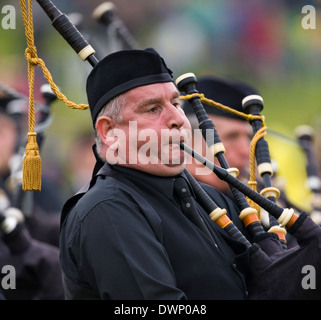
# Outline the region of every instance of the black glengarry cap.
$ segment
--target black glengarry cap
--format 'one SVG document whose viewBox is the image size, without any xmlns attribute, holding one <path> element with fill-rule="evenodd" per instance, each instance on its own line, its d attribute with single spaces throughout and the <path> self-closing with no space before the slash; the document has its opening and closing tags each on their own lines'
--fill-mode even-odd
<svg viewBox="0 0 321 320">
<path fill-rule="evenodd" d="M 86 85 L 87 95 L 89 105 L 93 123 L 95 125 L 97 116 L 106 103 L 117 96 L 127 91 L 137 87 L 156 83 L 169 82 L 173 82 L 172 71 L 167 67 L 165 62 L 161 56 L 152 48 L 148 48 L 144 50 L 124 50 L 115 52 L 102 59 L 94 68 L 88 76 Z"/>
<path fill-rule="evenodd" d="M 255 94 L 255 96 L 259 94 L 257 90 L 249 84 L 241 82 L 222 78 L 215 76 L 210 75 L 206 76 L 199 77 L 197 81 L 196 88 L 199 93 L 203 93 L 206 98 L 210 99 L 227 106 L 236 110 L 244 113 L 242 105 L 242 101 L 246 96 Z M 208 105 L 204 103 L 203 105 L 207 113 L 209 114 L 246 121 L 248 120 L 231 113 Z M 194 114 L 193 108 L 189 102 L 185 100 L 183 107 L 184 110 L 187 115 Z"/>
</svg>

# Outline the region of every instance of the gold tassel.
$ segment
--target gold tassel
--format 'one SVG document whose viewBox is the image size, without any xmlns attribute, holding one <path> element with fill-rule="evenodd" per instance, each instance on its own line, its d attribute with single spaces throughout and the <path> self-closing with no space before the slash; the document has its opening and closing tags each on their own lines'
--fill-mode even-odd
<svg viewBox="0 0 321 320">
<path fill-rule="evenodd" d="M 46 67 L 44 61 L 37 56 L 37 49 L 34 43 L 34 36 L 33 21 L 32 6 L 33 2 L 32 0 L 28 0 L 28 9 L 27 11 L 26 0 L 20 0 L 22 15 L 24 24 L 27 43 L 27 48 L 25 51 L 25 55 L 28 62 L 29 97 L 29 125 L 28 142 L 26 148 L 26 154 L 23 163 L 23 174 L 22 189 L 25 191 L 41 191 L 41 160 L 38 145 L 36 139 L 36 133 L 34 132 L 35 124 L 34 95 L 33 96 L 35 66 L 40 66 L 46 79 L 47 79 L 53 91 L 61 101 L 71 108 L 75 109 L 84 110 L 89 108 L 89 105 L 81 104 L 78 105 L 73 102 L 68 100 L 59 90 L 54 82 L 50 73 Z"/>
<path fill-rule="evenodd" d="M 26 153 L 25 157 L 23 161 L 23 180 L 22 187 L 24 191 L 41 191 L 41 158 L 39 152 L 39 148 L 36 139 L 36 132 L 28 132 L 28 142 L 26 146 Z"/>
</svg>

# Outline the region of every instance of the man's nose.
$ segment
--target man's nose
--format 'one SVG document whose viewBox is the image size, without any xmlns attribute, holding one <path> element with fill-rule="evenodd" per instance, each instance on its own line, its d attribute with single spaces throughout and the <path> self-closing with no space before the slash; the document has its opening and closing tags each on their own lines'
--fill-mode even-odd
<svg viewBox="0 0 321 320">
<path fill-rule="evenodd" d="M 167 122 L 167 126 L 170 128 L 180 128 L 184 125 L 185 119 L 183 112 L 180 112 L 180 108 L 172 105 L 171 103 L 169 107 L 166 111 Z"/>
</svg>

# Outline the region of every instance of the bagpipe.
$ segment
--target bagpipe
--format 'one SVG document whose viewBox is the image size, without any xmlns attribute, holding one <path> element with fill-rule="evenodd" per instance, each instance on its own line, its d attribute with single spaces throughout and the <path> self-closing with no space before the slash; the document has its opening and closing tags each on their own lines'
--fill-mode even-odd
<svg viewBox="0 0 321 320">
<path fill-rule="evenodd" d="M 248 268 L 244 271 L 247 281 L 249 299 L 321 299 L 321 278 L 318 273 L 321 269 L 321 229 L 306 212 L 297 213 L 291 208 L 282 208 L 276 201 L 279 194 L 278 190 L 272 186 L 271 180 L 272 170 L 267 142 L 263 138 L 265 125 L 260 114 L 263 107 L 263 99 L 259 96 L 250 96 L 243 99 L 244 114 L 252 125 L 256 138 L 255 155 L 260 175 L 265 183 L 265 190 L 260 193 L 237 179 L 237 170 L 230 168 L 224 156 L 225 150 L 213 123 L 208 117 L 203 106 L 204 100 L 195 87 L 197 80 L 194 74 L 189 73 L 177 78 L 176 83 L 179 90 L 188 96 L 181 96 L 191 103 L 199 122 L 199 126 L 208 145 L 219 161 L 220 166 L 216 165 L 184 144 L 179 145 L 182 149 L 211 170 L 222 180 L 226 181 L 230 186 L 236 202 L 240 210 L 240 217 L 249 235 L 249 239 L 240 231 L 229 217 L 225 209 L 217 206 L 215 202 L 204 190 L 194 177 L 185 169 L 187 176 L 194 190 L 196 200 L 200 202 L 213 221 L 226 231 L 229 236 L 242 244 L 248 254 Z M 51 20 L 54 27 L 78 54 L 83 61 L 87 61 L 94 67 L 98 62 L 93 49 L 65 14 L 61 13 L 55 5 L 49 0 L 36 0 Z M 108 26 L 115 17 L 109 6 L 104 6 L 94 15 Z M 270 214 L 271 227 L 266 231 L 257 214 L 258 207 Z M 286 232 L 295 238 L 297 243 L 292 248 L 286 248 Z M 124 36 L 124 32 L 119 31 L 117 35 L 127 37 L 129 32 Z M 117 23 L 123 27 L 124 23 Z"/>
<path fill-rule="evenodd" d="M 104 2 L 97 6 L 92 15 L 93 18 L 107 28 L 107 32 L 111 35 L 109 40 L 114 39 L 116 41 L 121 43 L 115 44 L 113 45 L 115 46 L 110 49 L 116 52 L 117 48 L 124 49 L 139 49 L 140 47 L 136 40 L 128 29 L 124 22 L 117 16 L 116 11 L 116 6 L 111 2 Z"/>
</svg>

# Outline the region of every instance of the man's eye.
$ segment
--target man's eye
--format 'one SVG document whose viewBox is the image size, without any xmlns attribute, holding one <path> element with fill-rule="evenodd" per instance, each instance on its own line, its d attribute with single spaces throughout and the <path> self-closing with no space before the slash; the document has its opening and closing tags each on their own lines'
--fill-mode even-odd
<svg viewBox="0 0 321 320">
<path fill-rule="evenodd" d="M 181 107 L 181 103 L 180 103 L 176 102 L 178 103 L 173 103 L 173 104 L 176 108 L 180 108 Z"/>
<path fill-rule="evenodd" d="M 157 107 L 153 107 L 147 110 L 147 112 L 152 113 L 154 113 L 160 108 L 156 106 Z"/>
</svg>

